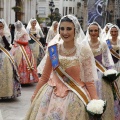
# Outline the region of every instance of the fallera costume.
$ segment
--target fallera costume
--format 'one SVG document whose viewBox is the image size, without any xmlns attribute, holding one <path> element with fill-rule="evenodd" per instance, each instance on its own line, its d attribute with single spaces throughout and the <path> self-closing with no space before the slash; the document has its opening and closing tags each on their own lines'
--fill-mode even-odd
<svg viewBox="0 0 120 120">
<path fill-rule="evenodd" d="M 29 45 L 33 53 L 35 60 L 35 61 L 37 65 L 38 66 L 45 54 L 44 51 L 44 49 L 40 41 L 40 37 L 44 37 L 43 33 L 36 19 L 31 19 L 28 24 L 27 28 L 26 29 L 30 37 L 30 40 L 28 41 L 29 43 Z M 34 20 L 35 21 L 37 22 L 34 31 L 31 27 L 31 24 Z"/>
<path fill-rule="evenodd" d="M 40 89 L 37 94 L 31 105 L 29 110 L 25 118 L 25 120 L 75 120 L 89 120 L 89 117 L 86 111 L 84 104 L 81 99 L 62 82 L 60 81 L 59 77 L 56 72 L 57 71 L 53 71 L 53 70 L 49 55 L 47 53 L 47 58 L 45 66 L 42 75 L 40 79 L 41 84 L 44 84 Z M 63 41 L 62 38 L 58 44 L 58 50 L 59 62 L 62 69 L 73 78 L 77 82 L 78 86 L 81 86 L 89 98 L 89 99 L 93 99 L 97 98 L 96 91 L 94 86 L 94 82 L 93 80 L 97 78 L 94 73 L 96 73 L 95 68 L 94 62 L 92 57 L 93 55 L 88 44 L 79 44 L 77 43 L 77 39 L 75 39 L 76 53 L 72 57 L 61 55 L 59 54 L 59 50 L 60 50 L 62 46 L 61 41 Z M 67 17 L 74 23 L 76 30 L 75 29 L 76 34 L 75 36 L 77 37 L 79 33 L 79 30 L 82 34 L 82 30 L 80 28 L 79 21 L 78 23 L 77 18 L 71 15 L 67 15 L 62 18 Z M 55 41 L 59 41 L 57 40 L 52 40 L 51 42 L 55 45 Z M 52 76 L 51 74 L 52 71 Z"/>
<path fill-rule="evenodd" d="M 8 99 L 15 98 L 21 95 L 21 86 L 20 84 L 18 72 L 16 68 L 16 64 L 15 63 L 12 55 L 10 55 L 9 49 L 10 51 L 10 46 L 11 38 L 9 29 L 5 21 L 3 20 L 5 19 L 0 19 L 0 24 L 1 22 L 4 26 L 4 35 L 2 38 L 0 35 L 0 92 L 1 90 L 0 95 L 0 99 Z"/>
<path fill-rule="evenodd" d="M 109 40 L 113 51 L 115 51 L 115 54 L 116 52 L 119 57 L 120 53 L 120 31 L 117 25 L 112 25 L 108 32 L 107 37 L 106 35 L 106 40 L 110 39 Z M 118 98 L 117 98 L 115 94 L 114 95 L 114 108 L 115 116 L 115 120 L 119 120 L 120 118 L 120 106 L 119 102 L 120 102 Z M 115 56 L 114 55 L 111 51 L 111 53 L 115 66 L 114 64 L 114 68 L 119 72 L 120 72 L 120 62 L 119 58 L 118 58 Z M 112 40 L 112 37 L 110 33 L 110 32 L 113 27 L 115 27 L 118 32 L 118 36 L 116 42 L 115 44 Z M 119 93 L 120 95 L 120 76 L 116 81 Z"/>
<path fill-rule="evenodd" d="M 97 24 L 99 23 L 94 22 L 90 24 L 87 31 L 85 40 L 88 41 L 89 44 L 94 55 L 95 61 L 96 61 L 101 65 L 107 70 L 108 69 L 113 68 L 114 64 L 112 58 L 112 57 L 109 50 L 107 45 L 105 41 L 102 40 L 101 31 L 101 27 Z M 102 116 L 102 120 L 114 120 L 115 116 L 114 115 L 114 99 L 112 91 L 112 88 L 110 83 L 108 83 L 102 79 L 103 73 L 99 70 L 97 70 L 98 78 L 98 80 L 95 80 L 96 90 L 97 88 L 97 93 L 100 99 L 108 101 L 107 102 L 107 106 L 105 111 L 103 115 Z M 97 41 L 96 45 L 92 46 L 91 41 L 91 39 L 89 33 L 90 25 L 94 25 L 94 23 L 97 27 L 98 25 L 99 32 L 98 43 Z M 97 48 L 95 47 L 98 46 Z"/>
<path fill-rule="evenodd" d="M 30 39 L 29 36 L 24 27 L 20 21 L 17 21 L 15 24 L 15 30 L 16 28 L 15 35 L 15 40 L 14 40 L 15 42 L 13 47 L 11 51 L 14 56 L 14 58 L 16 62 L 18 67 L 18 71 L 20 76 L 20 80 L 21 84 L 27 84 L 31 83 L 38 82 L 38 78 L 36 65 L 33 54 L 28 44 L 28 40 Z"/>
</svg>

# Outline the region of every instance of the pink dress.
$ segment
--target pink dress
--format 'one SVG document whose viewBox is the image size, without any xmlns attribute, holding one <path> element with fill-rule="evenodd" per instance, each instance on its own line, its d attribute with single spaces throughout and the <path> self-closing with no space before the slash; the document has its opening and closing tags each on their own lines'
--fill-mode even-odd
<svg viewBox="0 0 120 120">
<path fill-rule="evenodd" d="M 89 117 L 86 111 L 85 107 L 83 103 L 78 96 L 63 84 L 59 79 L 55 72 L 52 74 L 50 79 L 49 79 L 51 71 L 52 71 L 52 66 L 49 57 L 47 57 L 46 63 L 43 72 L 42 76 L 39 81 L 41 86 L 45 83 L 46 83 L 39 91 L 36 97 L 32 103 L 27 115 L 26 116 L 25 120 L 68 120 L 89 120 Z M 94 81 L 88 82 L 89 81 L 83 82 L 80 79 L 80 70 L 79 61 L 77 57 L 76 56 L 72 57 L 69 57 L 59 56 L 60 64 L 63 69 L 81 86 L 87 92 L 91 99 L 95 99 L 97 98 L 96 91 L 94 85 Z M 85 73 L 86 78 L 92 77 L 92 74 L 87 74 L 91 72 L 87 69 L 91 66 L 89 59 L 83 63 L 83 65 L 86 71 L 86 74 Z M 87 70 L 89 71 L 88 73 Z M 89 94 L 88 92 L 89 90 Z"/>
<path fill-rule="evenodd" d="M 11 51 L 14 57 L 18 67 L 18 71 L 20 76 L 20 80 L 21 84 L 26 84 L 31 83 L 38 82 L 39 79 L 38 78 L 36 64 L 34 61 L 34 58 L 31 50 L 29 46 L 28 47 L 28 43 L 27 34 L 22 35 L 19 39 L 20 40 L 16 40 L 16 44 L 15 42 L 13 49 L 12 47 L 12 51 Z M 25 55 L 27 55 L 27 57 L 31 64 L 33 69 L 29 69 L 28 61 L 26 59 Z M 23 54 L 23 50 L 25 51 L 25 54 Z M 20 47 L 21 45 L 23 49 L 22 51 L 21 47 Z"/>
</svg>

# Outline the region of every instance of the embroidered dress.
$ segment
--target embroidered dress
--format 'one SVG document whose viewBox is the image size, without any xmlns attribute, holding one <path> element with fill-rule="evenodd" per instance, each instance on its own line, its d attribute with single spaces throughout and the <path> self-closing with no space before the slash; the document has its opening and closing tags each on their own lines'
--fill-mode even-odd
<svg viewBox="0 0 120 120">
<path fill-rule="evenodd" d="M 114 98 L 113 96 L 111 84 L 110 84 L 106 82 L 102 79 L 103 73 L 102 74 L 99 70 L 98 73 L 99 80 L 96 80 L 95 83 L 98 95 L 100 99 L 105 100 L 107 101 L 107 105 L 106 110 L 102 117 L 102 120 L 114 120 L 115 116 L 114 115 Z M 101 41 L 99 47 L 95 49 L 96 48 L 91 48 L 93 52 L 95 59 L 107 69 L 113 67 L 110 64 L 110 62 L 108 58 L 108 51 L 107 51 L 108 49 L 106 43 L 103 42 L 103 44 Z"/>
<path fill-rule="evenodd" d="M 40 78 L 41 82 L 45 82 L 47 78 L 49 81 L 40 89 L 29 110 L 25 118 L 25 120 L 89 120 L 89 117 L 86 111 L 84 104 L 78 96 L 63 84 L 59 79 L 55 71 L 53 73 L 49 80 L 49 77 L 52 69 L 50 58 L 48 56 L 46 62 L 42 77 Z M 80 80 L 80 66 L 78 57 L 76 55 L 69 57 L 59 55 L 60 66 L 80 85 L 78 86 L 81 86 L 90 98 L 93 99 L 97 98 L 95 92 L 96 94 L 94 87 L 94 81 L 90 81 L 91 77 L 92 79 L 93 77 L 91 73 L 91 66 L 92 64 L 90 59 L 92 59 L 89 57 L 87 58 L 81 63 L 84 68 L 85 73 L 84 73 L 86 81 L 84 82 Z M 89 90 L 89 94 L 88 92 Z"/>
<path fill-rule="evenodd" d="M 118 55 L 119 57 L 120 55 L 120 30 L 118 26 L 116 25 L 112 25 L 109 30 L 108 32 L 105 40 L 109 40 L 111 44 L 110 44 L 113 51 L 115 51 Z M 120 120 L 120 106 L 119 101 L 120 101 L 118 97 L 115 96 L 115 91 L 114 93 L 114 101 L 115 99 L 114 104 L 114 108 L 115 116 L 115 120 Z M 111 54 L 115 65 L 115 69 L 119 72 L 120 72 L 120 60 L 119 60 L 114 56 L 113 56 L 112 52 Z M 120 76 L 116 81 L 119 93 L 120 95 Z M 109 47 L 109 44 L 108 45 Z"/>
<path fill-rule="evenodd" d="M 21 95 L 21 87 L 17 71 L 16 66 L 16 65 L 12 63 L 12 62 L 9 58 L 6 53 L 1 50 L 0 51 L 0 99 L 6 99 L 15 98 Z M 0 48 L 3 47 L 8 51 L 9 54 L 10 47 L 7 45 L 10 45 L 11 39 L 10 33 L 8 29 L 5 29 L 6 26 L 5 21 L 0 19 L 0 23 L 1 21 L 4 25 L 4 35 L 2 38 L 0 35 Z M 11 56 L 12 58 L 14 57 L 12 56 Z"/>
<path fill-rule="evenodd" d="M 36 64 L 34 60 L 34 57 L 32 52 L 28 44 L 28 41 L 29 37 L 25 29 L 24 27 L 23 29 L 22 23 L 19 21 L 17 21 L 15 27 L 16 27 L 15 40 L 14 40 L 15 42 L 13 47 L 11 51 L 11 52 L 13 55 L 18 67 L 18 71 L 20 76 L 20 80 L 21 84 L 27 84 L 31 83 L 38 82 L 38 78 Z M 18 28 L 21 24 L 21 27 L 19 31 L 17 31 L 17 26 Z"/>
<path fill-rule="evenodd" d="M 0 95 L 0 99 L 8 99 L 17 97 L 21 95 L 21 87 L 18 75 L 16 70 L 13 65 L 13 64 L 5 53 L 1 51 L 0 54 L 0 92 L 1 90 Z"/>
<path fill-rule="evenodd" d="M 45 55 L 43 50 L 38 43 L 31 38 L 32 39 L 28 41 L 29 43 L 29 45 L 33 53 L 35 60 L 36 64 L 37 62 L 37 66 L 38 66 L 44 56 Z M 29 32 L 30 34 L 34 35 L 34 37 L 40 36 L 39 33 L 39 29 L 34 30 L 30 29 Z M 36 38 L 36 39 L 40 40 L 37 38 Z"/>
<path fill-rule="evenodd" d="M 120 108 L 119 101 L 117 97 L 114 97 L 115 101 L 114 102 L 114 108 L 115 116 L 115 120 L 119 120 L 120 118 Z M 120 71 L 120 60 L 119 60 L 115 57 L 112 55 L 113 60 L 115 65 L 114 67 L 119 73 Z M 113 50 L 117 53 L 119 54 L 120 46 L 118 45 L 113 45 L 111 42 Z M 117 82 L 118 88 L 119 90 L 119 94 L 120 92 L 120 77 L 116 80 Z M 118 43 L 120 43 L 120 40 L 118 40 Z"/>
</svg>

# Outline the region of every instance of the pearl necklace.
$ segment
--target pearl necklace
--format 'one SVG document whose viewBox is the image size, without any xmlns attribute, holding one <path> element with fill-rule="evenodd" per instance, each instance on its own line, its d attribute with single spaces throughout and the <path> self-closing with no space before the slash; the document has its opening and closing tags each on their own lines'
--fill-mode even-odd
<svg viewBox="0 0 120 120">
<path fill-rule="evenodd" d="M 70 50 L 66 50 L 63 45 L 62 43 L 61 48 L 62 51 L 66 56 L 70 55 L 75 52 L 76 48 L 76 46 L 75 46 L 71 49 Z"/>
<path fill-rule="evenodd" d="M 100 41 L 99 40 L 95 43 L 91 43 L 93 42 L 89 41 L 90 46 L 93 47 L 97 47 L 95 46 L 99 45 Z"/>
</svg>

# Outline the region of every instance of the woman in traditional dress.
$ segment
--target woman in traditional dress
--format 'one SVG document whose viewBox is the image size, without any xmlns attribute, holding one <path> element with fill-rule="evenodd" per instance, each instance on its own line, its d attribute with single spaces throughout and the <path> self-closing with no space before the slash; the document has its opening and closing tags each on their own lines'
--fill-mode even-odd
<svg viewBox="0 0 120 120">
<path fill-rule="evenodd" d="M 14 58 L 16 62 L 18 67 L 18 71 L 20 76 L 20 80 L 21 84 L 27 84 L 31 83 L 38 82 L 38 78 L 36 65 L 33 54 L 29 46 L 28 41 L 30 38 L 28 34 L 21 21 L 17 21 L 15 24 L 15 31 L 14 46 L 11 51 L 14 56 Z"/>
<path fill-rule="evenodd" d="M 120 30 L 117 25 L 112 25 L 108 32 L 107 37 L 106 35 L 106 40 L 109 40 L 111 47 L 110 49 L 112 50 L 111 53 L 115 66 L 115 68 L 119 73 L 120 71 L 120 58 L 117 56 L 120 56 Z M 120 101 L 120 79 L 119 77 L 116 81 L 117 88 L 116 86 L 117 89 L 118 87 L 119 96 L 116 96 L 114 93 L 115 104 L 114 108 L 115 114 L 115 120 L 119 120 L 120 118 L 120 103 L 119 105 Z"/>
<path fill-rule="evenodd" d="M 108 31 L 112 25 L 112 23 L 107 23 L 104 27 L 102 31 L 102 37 L 104 40 L 106 36 L 108 32 Z"/>
<path fill-rule="evenodd" d="M 96 90 L 97 88 L 97 93 L 100 99 L 106 100 L 107 102 L 107 107 L 105 113 L 103 115 L 102 120 L 113 120 L 115 119 L 114 112 L 114 98 L 113 96 L 111 84 L 106 82 L 102 79 L 103 73 L 104 71 L 105 73 L 105 70 L 112 68 L 114 65 L 111 54 L 110 53 L 109 49 L 105 41 L 103 40 L 102 39 L 101 33 L 102 29 L 101 28 L 98 24 L 97 22 L 94 22 L 90 24 L 87 30 L 86 37 L 85 36 L 85 41 L 89 41 L 88 42 L 94 55 L 94 58 L 97 64 L 96 65 L 96 66 L 98 70 L 97 72 L 98 74 L 99 79 L 97 80 L 95 80 Z M 99 69 L 101 68 L 98 66 L 102 66 L 103 69 Z"/>
<path fill-rule="evenodd" d="M 40 37 L 44 37 L 44 35 L 36 19 L 31 19 L 28 24 L 26 28 L 27 32 L 28 32 L 31 39 L 28 41 L 31 49 L 33 52 L 33 56 L 34 54 L 35 62 L 37 63 L 37 67 L 39 65 L 41 61 L 45 54 L 44 51 L 44 49 L 40 41 L 39 42 L 40 38 Z"/>
<path fill-rule="evenodd" d="M 0 19 L 0 99 L 8 99 L 17 97 L 21 95 L 21 87 L 17 71 L 15 63 L 12 56 L 10 55 L 9 51 L 11 48 L 10 44 L 11 42 L 11 35 L 8 27 L 4 19 Z"/>
<path fill-rule="evenodd" d="M 43 72 L 43 73 L 36 88 L 32 97 L 32 103 L 27 115 L 26 114 L 25 120 L 43 120 L 47 119 L 56 120 L 88 120 L 89 118 L 85 108 L 85 106 L 89 100 L 87 99 L 97 99 L 98 97 L 97 98 L 96 90 L 94 84 L 94 79 L 97 79 L 97 74 L 95 66 L 95 64 L 92 52 L 87 42 L 86 42 L 79 44 L 81 38 L 82 40 L 81 35 L 83 32 L 81 28 L 77 18 L 75 16 L 71 15 L 67 15 L 63 17 L 62 17 L 59 23 L 58 28 L 61 37 L 60 41 L 57 45 L 58 49 L 54 49 L 54 47 L 57 41 L 59 41 L 59 38 L 51 41 L 49 48 L 48 46 L 49 51 L 49 55 L 47 55 L 47 58 Z M 59 59 L 59 67 L 57 67 L 55 71 L 54 68 L 56 65 L 55 66 L 52 64 L 50 59 L 57 60 L 57 54 Z M 81 94 L 77 94 L 79 90 L 83 90 L 83 92 L 87 101 L 83 98 L 85 97 L 81 97 L 80 98 Z M 60 72 L 60 71 L 65 74 L 66 74 L 63 78 L 61 73 Z M 57 51 L 55 57 L 54 51 L 56 51 L 58 50 L 58 55 Z M 78 88 L 79 87 L 76 91 L 75 89 L 77 84 Z M 71 87 L 70 87 L 72 83 L 73 84 L 76 85 Z M 52 75 L 50 79 L 50 77 L 52 71 Z M 71 79 L 73 80 L 71 84 Z"/>
<path fill-rule="evenodd" d="M 46 42 L 47 44 L 56 36 L 57 32 L 58 22 L 57 21 L 53 21 L 52 25 L 49 30 L 47 35 Z"/>
<path fill-rule="evenodd" d="M 47 46 L 51 40 L 55 37 L 57 33 L 57 29 L 58 23 L 57 21 L 53 21 L 52 25 L 49 30 L 47 36 L 46 40 Z M 37 68 L 38 71 L 39 72 L 37 73 L 41 75 L 43 71 L 43 67 L 44 68 L 47 56 L 47 53 L 43 58 L 41 62 L 40 63 Z"/>
</svg>

